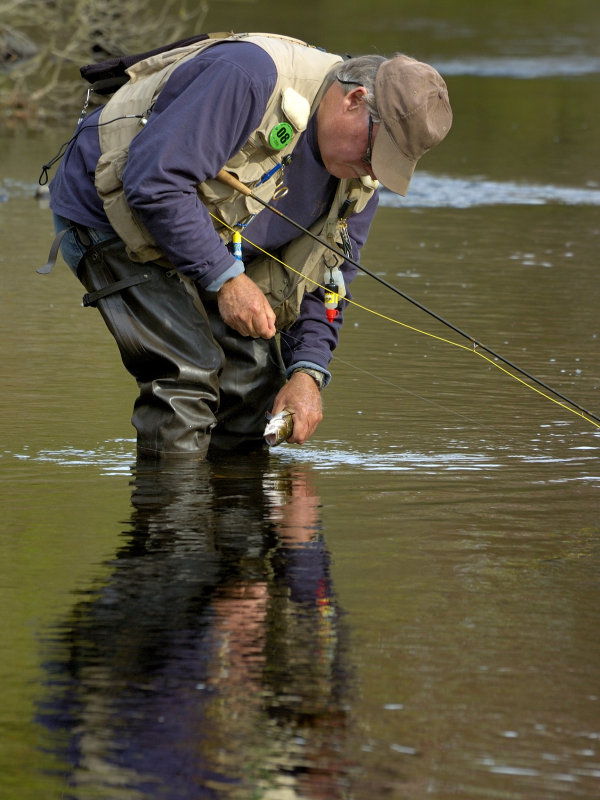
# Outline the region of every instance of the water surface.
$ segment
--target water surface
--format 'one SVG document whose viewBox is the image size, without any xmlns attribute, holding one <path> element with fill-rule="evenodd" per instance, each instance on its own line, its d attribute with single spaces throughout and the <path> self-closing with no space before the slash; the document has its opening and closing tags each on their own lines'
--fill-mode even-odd
<svg viewBox="0 0 600 800">
<path fill-rule="evenodd" d="M 35 193 L 39 167 L 71 133 L 69 124 L 44 136 L 4 137 L 0 194 L 2 297 L 2 367 L 0 471 L 4 510 L 0 546 L 1 656 L 0 795 L 18 799 L 325 798 L 588 800 L 600 794 L 599 426 L 529 388 L 464 346 L 466 340 L 364 274 L 357 278 L 331 385 L 324 394 L 326 419 L 305 447 L 281 446 L 265 457 L 222 459 L 194 466 L 158 469 L 137 460 L 129 418 L 136 391 L 119 364 L 116 348 L 93 310 L 80 308 L 82 290 L 62 264 L 47 278 L 35 274 L 51 242 L 49 211 Z M 383 0 L 373 10 L 349 3 L 347 21 L 328 3 L 315 11 L 326 46 L 392 52 L 400 39 L 446 73 L 455 112 L 454 131 L 441 148 L 427 156 L 405 200 L 385 192 L 363 259 L 365 267 L 595 414 L 600 413 L 597 132 L 597 5 L 585 2 L 530 4 L 407 3 L 404 9 Z M 235 6 L 240 28 L 283 28 L 280 7 L 264 8 Z M 226 3 L 213 16 L 211 29 L 227 28 Z M 294 34 L 313 35 L 298 11 Z"/>
</svg>

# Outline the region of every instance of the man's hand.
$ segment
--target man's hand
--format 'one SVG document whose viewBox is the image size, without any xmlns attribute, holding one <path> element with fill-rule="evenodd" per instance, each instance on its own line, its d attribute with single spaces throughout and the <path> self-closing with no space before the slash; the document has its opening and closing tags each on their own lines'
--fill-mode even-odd
<svg viewBox="0 0 600 800">
<path fill-rule="evenodd" d="M 217 298 L 220 315 L 227 324 L 243 336 L 268 339 L 272 338 L 276 334 L 275 323 L 275 315 L 263 292 L 259 288 L 247 275 L 243 273 L 225 282 L 217 294 Z"/>
<path fill-rule="evenodd" d="M 310 438 L 323 418 L 321 396 L 315 380 L 308 374 L 300 372 L 295 372 L 279 392 L 275 398 L 272 411 L 273 416 L 285 408 L 292 411 L 294 423 L 293 432 L 288 441 L 292 443 L 302 444 Z"/>
</svg>

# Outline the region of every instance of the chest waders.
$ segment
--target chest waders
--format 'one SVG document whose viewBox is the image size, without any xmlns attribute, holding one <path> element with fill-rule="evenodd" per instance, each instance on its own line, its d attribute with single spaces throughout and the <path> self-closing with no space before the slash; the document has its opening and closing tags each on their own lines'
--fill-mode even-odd
<svg viewBox="0 0 600 800">
<path fill-rule="evenodd" d="M 132 422 L 137 431 L 137 444 L 140 455 L 204 457 L 209 447 L 224 449 L 262 447 L 266 412 L 286 378 L 276 341 L 242 337 L 226 325 L 219 314 L 215 293 L 197 291 L 196 287 L 173 270 L 169 271 L 151 261 L 142 265 L 131 261 L 121 240 L 114 238 L 87 248 L 77 268 L 77 276 L 87 290 L 87 304 L 96 306 L 117 344 L 124 366 L 137 381 L 140 393 L 134 404 Z M 85 228 L 70 232 L 66 236 L 85 237 Z"/>
</svg>

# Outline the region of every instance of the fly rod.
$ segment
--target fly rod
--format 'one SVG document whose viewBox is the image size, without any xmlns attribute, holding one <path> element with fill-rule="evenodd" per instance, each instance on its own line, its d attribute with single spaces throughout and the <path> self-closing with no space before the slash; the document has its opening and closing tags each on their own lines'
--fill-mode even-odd
<svg viewBox="0 0 600 800">
<path fill-rule="evenodd" d="M 376 274 L 372 272 L 356 260 L 350 257 L 282 212 L 274 206 L 257 195 L 247 186 L 226 170 L 222 169 L 216 176 L 218 180 L 244 195 L 253 199 L 264 207 L 348 262 L 387 288 L 470 342 L 475 350 L 479 348 L 528 379 L 561 399 L 592 419 L 600 423 L 600 417 L 587 410 L 579 404 L 488 347 L 395 286 Z"/>
</svg>

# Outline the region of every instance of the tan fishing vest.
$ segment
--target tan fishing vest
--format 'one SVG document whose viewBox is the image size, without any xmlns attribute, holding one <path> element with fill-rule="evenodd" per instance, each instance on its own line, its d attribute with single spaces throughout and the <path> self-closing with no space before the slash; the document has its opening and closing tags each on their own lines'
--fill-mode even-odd
<svg viewBox="0 0 600 800">
<path fill-rule="evenodd" d="M 261 47 L 272 57 L 277 69 L 278 78 L 261 122 L 242 149 L 229 160 L 225 167 L 264 201 L 271 201 L 281 170 L 258 186 L 260 179 L 292 152 L 331 81 L 336 66 L 343 60 L 339 57 L 311 47 L 298 40 L 267 34 L 212 34 L 210 39 L 153 56 L 128 68 L 130 81 L 116 92 L 101 112 L 99 132 L 101 155 L 96 168 L 95 184 L 110 223 L 127 247 L 129 256 L 139 262 L 154 261 L 168 263 L 150 234 L 127 204 L 123 190 L 122 177 L 128 158 L 129 144 L 142 129 L 163 86 L 176 68 L 202 51 L 221 42 L 249 41 Z M 269 256 L 261 256 L 244 265 L 246 272 L 262 289 L 276 313 L 278 327 L 287 329 L 297 318 L 304 293 L 323 283 L 325 267 L 340 264 L 344 260 L 305 234 L 301 234 L 275 256 L 302 274 L 297 274 Z M 217 180 L 207 180 L 197 186 L 199 197 L 212 215 L 215 227 L 225 243 L 231 241 L 232 227 L 243 223 L 264 208 L 259 202 L 236 191 Z M 343 205 L 353 214 L 363 210 L 377 185 L 367 179 L 341 180 L 330 210 L 313 225 L 311 231 L 341 249 L 341 235 L 347 221 L 339 216 Z M 294 134 L 281 150 L 271 146 L 269 136 L 283 121 L 291 125 Z"/>
</svg>

